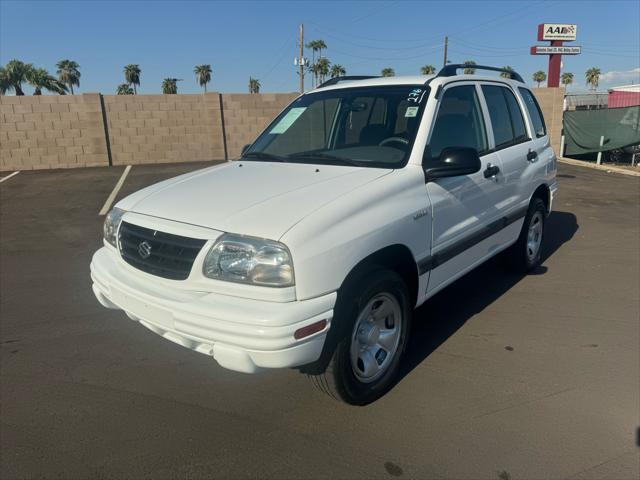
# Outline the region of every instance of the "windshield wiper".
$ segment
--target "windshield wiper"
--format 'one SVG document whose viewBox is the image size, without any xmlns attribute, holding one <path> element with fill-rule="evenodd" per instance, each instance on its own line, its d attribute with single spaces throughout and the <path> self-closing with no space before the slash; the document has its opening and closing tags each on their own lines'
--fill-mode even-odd
<svg viewBox="0 0 640 480">
<path fill-rule="evenodd" d="M 247 152 L 242 155 L 242 158 L 249 159 L 254 159 L 258 161 L 270 161 L 283 162 L 287 162 L 287 158 L 280 156 L 263 152 Z"/>
<path fill-rule="evenodd" d="M 331 163 L 331 162 L 343 165 L 356 166 L 362 166 L 360 162 L 346 158 L 332 155 L 324 153 L 303 153 L 299 154 L 288 155 L 288 159 L 295 161 L 297 160 L 324 161 L 327 163 Z"/>
</svg>

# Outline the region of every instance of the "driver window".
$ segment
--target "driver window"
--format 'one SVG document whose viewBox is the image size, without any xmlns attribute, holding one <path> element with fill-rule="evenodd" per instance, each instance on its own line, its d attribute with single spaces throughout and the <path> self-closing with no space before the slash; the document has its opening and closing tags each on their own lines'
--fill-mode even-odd
<svg viewBox="0 0 640 480">
<path fill-rule="evenodd" d="M 429 153 L 428 158 L 437 159 L 446 147 L 471 147 L 480 152 L 486 151 L 488 147 L 485 125 L 475 86 L 471 85 L 448 88 L 442 96 L 429 143 L 427 147 Z"/>
</svg>

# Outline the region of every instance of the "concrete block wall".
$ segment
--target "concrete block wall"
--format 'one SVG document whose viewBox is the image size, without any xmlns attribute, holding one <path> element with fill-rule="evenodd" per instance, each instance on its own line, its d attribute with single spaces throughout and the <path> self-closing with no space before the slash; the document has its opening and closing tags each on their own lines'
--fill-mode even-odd
<svg viewBox="0 0 640 480">
<path fill-rule="evenodd" d="M 217 92 L 205 94 L 153 95 L 114 95 L 104 96 L 104 101 L 111 147 L 113 165 L 220 160 L 225 158 L 220 109 L 220 96 Z"/>
<path fill-rule="evenodd" d="M 238 158 L 244 145 L 251 142 L 282 109 L 296 98 L 297 94 L 208 94 L 150 95 L 125 96 L 90 94 L 58 96 L 0 96 L 0 171 L 98 166 L 109 166 L 104 120 L 106 117 L 112 165 L 168 162 L 215 161 Z M 553 148 L 559 154 L 562 123 L 563 88 L 533 89 L 543 112 Z M 219 108 L 222 99 L 223 111 Z"/>
<path fill-rule="evenodd" d="M 222 96 L 224 112 L 225 129 L 229 159 L 235 159 L 239 157 L 243 146 L 252 142 L 273 119 L 293 100 L 299 95 L 295 93 L 286 94 L 262 94 L 258 95 L 242 94 L 226 94 Z"/>
<path fill-rule="evenodd" d="M 539 104 L 544 116 L 546 125 L 550 138 L 551 145 L 558 157 L 560 156 L 560 147 L 562 131 L 563 113 L 563 106 L 565 90 L 562 86 L 558 88 L 534 88 L 532 90 Z"/>
<path fill-rule="evenodd" d="M 71 96 L 0 96 L 0 171 L 59 168 L 69 168 L 91 166 L 108 166 L 107 149 L 99 94 L 85 94 Z"/>
</svg>

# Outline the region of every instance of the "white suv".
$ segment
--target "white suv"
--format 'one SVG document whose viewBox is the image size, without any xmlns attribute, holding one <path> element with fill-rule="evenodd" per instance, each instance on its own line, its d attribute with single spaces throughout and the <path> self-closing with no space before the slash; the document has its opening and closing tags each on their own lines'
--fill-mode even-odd
<svg viewBox="0 0 640 480">
<path fill-rule="evenodd" d="M 382 395 L 392 385 L 408 342 L 412 310 L 446 286 L 492 256 L 506 250 L 512 264 L 522 272 L 539 265 L 545 223 L 556 191 L 556 161 L 536 99 L 514 71 L 510 79 L 455 74 L 460 65 L 451 65 L 434 76 L 351 79 L 347 77 L 332 80 L 293 101 L 242 154 L 240 160 L 207 168 L 150 186 L 120 201 L 107 217 L 104 227 L 104 246 L 94 254 L 90 269 L 95 295 L 104 307 L 124 310 L 129 317 L 169 340 L 212 357 L 225 368 L 252 374 L 264 368 L 296 367 L 313 377 L 320 388 L 353 404 L 367 404 Z M 501 70 L 477 65 L 476 70 Z"/>
</svg>

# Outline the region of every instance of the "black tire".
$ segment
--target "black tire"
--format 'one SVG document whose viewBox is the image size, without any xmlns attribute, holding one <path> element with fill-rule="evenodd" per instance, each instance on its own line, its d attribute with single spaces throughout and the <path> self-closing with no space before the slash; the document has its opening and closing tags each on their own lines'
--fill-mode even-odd
<svg viewBox="0 0 640 480">
<path fill-rule="evenodd" d="M 547 214 L 545 204 L 541 199 L 536 197 L 531 200 L 518 240 L 506 252 L 506 256 L 510 269 L 518 273 L 527 273 L 540 265 L 542 256 L 542 247 L 545 225 Z M 533 252 L 529 245 L 529 233 L 532 226 L 532 222 L 539 222 L 540 228 L 537 251 Z"/>
<path fill-rule="evenodd" d="M 367 405 L 384 395 L 395 383 L 399 370 L 400 363 L 407 346 L 412 312 L 409 292 L 403 279 L 396 272 L 380 267 L 373 267 L 363 271 L 358 275 L 347 281 L 339 291 L 330 333 L 326 342 L 328 365 L 319 371 L 308 374 L 317 388 L 334 398 L 353 405 Z M 395 311 L 399 311 L 400 319 L 395 319 L 395 315 L 389 315 L 384 322 L 393 321 L 393 327 L 399 326 L 397 345 L 392 357 L 386 358 L 388 354 L 368 356 L 377 363 L 381 360 L 385 370 L 380 366 L 380 377 L 364 382 L 359 379 L 355 372 L 359 367 L 354 367 L 351 358 L 352 341 L 358 342 L 353 339 L 357 318 L 370 303 L 374 306 L 379 301 L 386 302 L 385 298 L 389 300 L 389 305 L 395 305 Z M 381 331 L 377 330 L 373 333 L 371 338 Z M 375 345 L 366 349 L 381 348 Z M 393 304 L 392 297 L 397 301 L 397 305 Z M 360 324 L 371 324 L 364 321 Z M 359 357 L 356 363 L 360 365 Z"/>
</svg>

